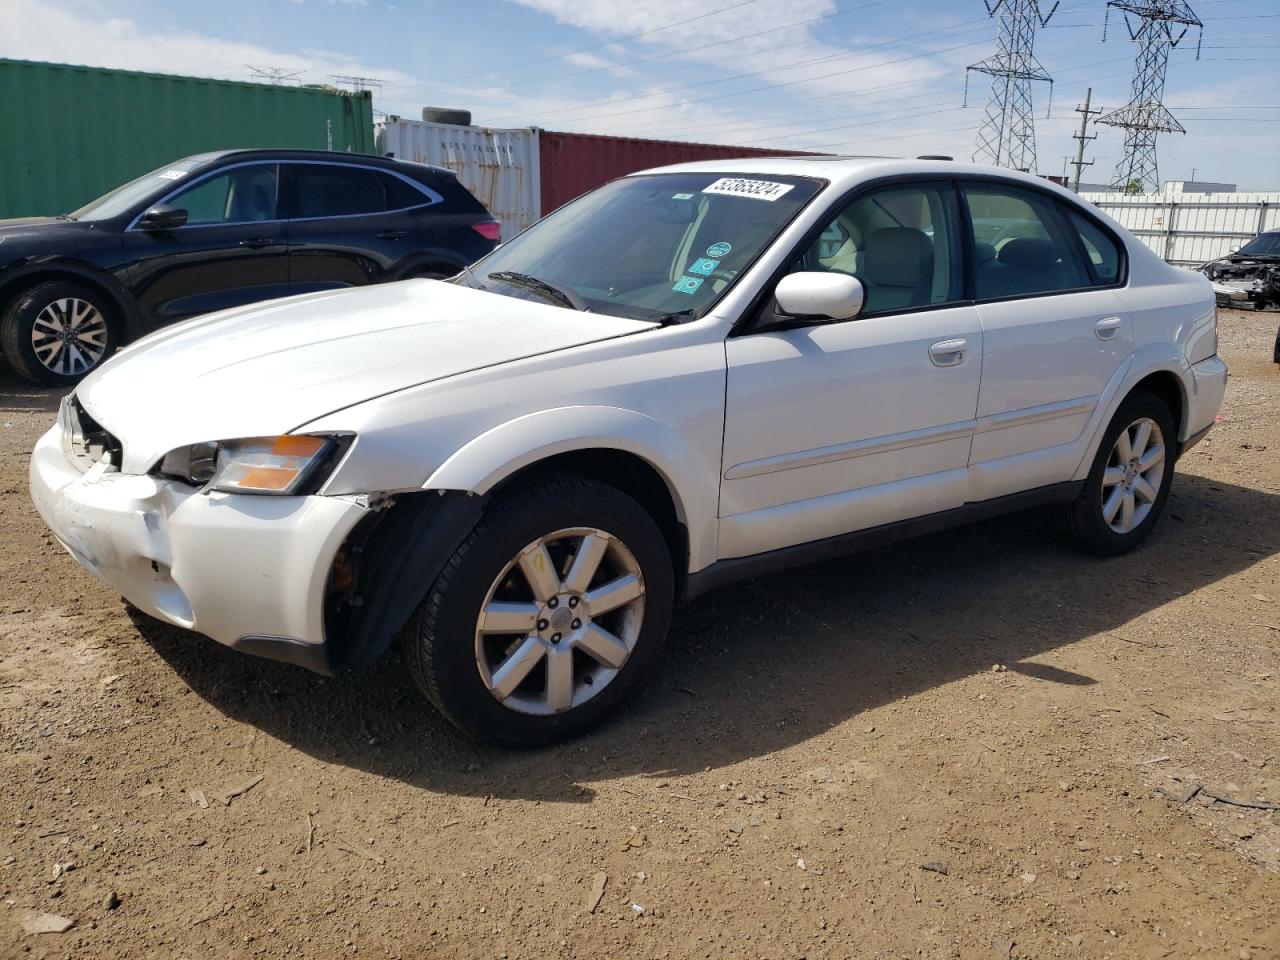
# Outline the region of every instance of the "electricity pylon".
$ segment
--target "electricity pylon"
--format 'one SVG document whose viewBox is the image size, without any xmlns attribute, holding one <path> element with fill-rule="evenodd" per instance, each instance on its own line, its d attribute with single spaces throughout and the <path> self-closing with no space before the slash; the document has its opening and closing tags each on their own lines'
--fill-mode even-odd
<svg viewBox="0 0 1280 960">
<path fill-rule="evenodd" d="M 1112 7 L 1122 11 L 1131 37 L 1137 46 L 1130 100 L 1125 106 L 1099 117 L 1097 123 L 1125 129 L 1124 151 L 1112 178 L 1111 189 L 1129 193 L 1157 191 L 1161 188 L 1158 171 L 1156 145 L 1157 133 L 1186 133 L 1185 128 L 1175 119 L 1162 102 L 1170 51 L 1181 41 L 1192 26 L 1202 30 L 1202 23 L 1185 0 L 1148 0 L 1144 2 L 1112 0 L 1107 4 L 1107 19 Z M 1139 20 L 1136 27 L 1131 19 L 1131 15 Z"/>
<path fill-rule="evenodd" d="M 1036 172 L 1036 152 L 1031 82 L 1038 81 L 1052 83 L 1052 78 L 1036 59 L 1033 51 L 1036 28 L 1046 25 L 1058 7 L 1057 2 L 1044 14 L 1037 0 L 983 0 L 989 14 L 994 17 L 999 11 L 998 50 L 995 55 L 970 66 L 966 69 L 966 104 L 968 72 L 984 73 L 992 77 L 984 122 L 977 135 L 973 160 L 1032 172 Z"/>
</svg>

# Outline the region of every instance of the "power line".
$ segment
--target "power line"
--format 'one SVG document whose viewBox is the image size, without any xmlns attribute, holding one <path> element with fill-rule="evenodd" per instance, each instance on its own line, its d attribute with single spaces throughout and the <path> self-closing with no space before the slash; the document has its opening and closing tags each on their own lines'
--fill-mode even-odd
<svg viewBox="0 0 1280 960">
<path fill-rule="evenodd" d="M 780 114 L 790 119 L 836 113 L 842 116 L 856 116 L 858 110 L 868 105 L 884 102 L 881 98 L 865 99 L 863 95 L 920 86 L 919 80 L 895 81 L 859 90 L 858 107 L 851 113 L 849 106 L 825 104 L 814 109 L 799 111 L 791 104 L 775 105 L 763 111 L 755 110 L 749 120 L 739 117 L 713 124 L 698 124 L 699 133 L 709 130 L 729 128 L 738 129 L 754 129 L 759 125 L 756 121 Z M 1067 68 L 1069 73 L 1089 67 L 1124 62 L 1127 57 L 1119 57 L 1083 64 L 1069 64 Z M 652 122 L 645 122 L 638 129 L 639 135 L 644 135 L 644 131 L 670 128 L 670 120 Z M 942 95 L 937 89 L 911 95 L 902 99 L 892 96 L 888 98 L 899 102 Z M 1095 49 L 1096 44 L 1082 44 L 1058 51 L 1058 56 Z M 638 130 L 633 126 L 628 128 L 633 134 Z M 954 92 L 961 93 L 958 86 Z"/>
<path fill-rule="evenodd" d="M 853 123 L 821 128 L 783 136 L 763 139 L 751 139 L 747 145 L 751 145 L 770 142 L 770 140 L 787 139 L 827 132 L 888 123 L 895 123 L 903 119 L 911 119 L 917 117 L 956 112 L 955 107 L 946 107 L 939 110 L 916 114 L 903 115 L 896 110 L 886 114 L 876 115 L 871 119 Z M 825 145 L 815 147 L 808 144 L 798 144 L 796 149 L 825 149 Z M 1120 73 L 1094 79 L 1106 79 L 1125 75 Z M 964 127 L 972 130 L 972 120 Z"/>
<path fill-rule="evenodd" d="M 562 110 L 549 111 L 551 116 L 581 108 L 616 105 L 631 100 L 642 100 L 690 89 L 701 89 L 711 85 L 752 78 L 790 68 L 827 62 L 863 55 L 879 50 L 900 48 L 920 39 L 939 34 L 949 34 L 954 37 L 981 31 L 983 26 L 957 31 L 957 27 L 973 24 L 984 25 L 988 18 L 976 18 L 850 50 L 771 66 L 764 69 L 696 83 L 688 83 L 658 89 L 620 99 L 615 97 L 578 102 Z M 768 85 L 749 89 L 746 93 L 815 80 L 881 67 L 980 45 L 976 42 L 937 49 L 830 74 L 824 74 L 798 81 Z M 608 113 L 596 115 L 565 118 L 558 122 L 567 123 L 604 119 L 625 115 L 620 113 Z M 521 119 L 514 114 L 496 116 L 494 123 Z M 629 112 L 634 113 L 665 109 L 666 104 Z M 703 98 L 689 102 L 695 103 L 718 98 Z M 1062 12 L 1069 13 L 1087 8 L 1080 7 Z"/>
<path fill-rule="evenodd" d="M 903 46 L 921 37 L 950 32 L 956 33 L 953 26 L 937 29 L 835 54 L 828 54 L 771 66 L 763 70 L 756 70 L 696 83 L 686 83 L 650 91 L 627 99 L 647 99 L 685 90 L 700 89 L 713 85 L 739 80 L 756 78 L 766 74 L 801 66 L 806 66 L 864 54 L 885 48 L 892 49 Z M 564 110 L 551 111 L 552 115 L 590 107 L 615 105 L 622 102 L 615 98 L 605 98 L 589 101 L 579 101 Z M 890 60 L 872 66 L 888 65 L 900 61 Z M 959 31 L 959 34 L 976 33 L 976 29 Z M 597 119 L 597 117 L 589 116 L 575 119 Z M 979 23 L 985 22 L 980 19 L 972 22 Z M 911 58 L 917 58 L 923 55 L 915 55 Z M 943 50 L 930 53 L 947 52 Z M 873 67 L 861 67 L 868 70 Z"/>
<path fill-rule="evenodd" d="M 975 41 L 857 67 L 795 80 L 764 85 L 740 91 L 689 100 L 685 104 L 700 103 L 805 83 L 855 73 L 928 57 L 980 45 L 987 41 Z M 650 107 L 567 119 L 560 122 L 590 121 L 666 109 L 666 104 Z M 689 84 L 652 92 L 641 96 L 645 99 L 671 92 L 704 86 L 708 84 Z M 721 79 L 712 83 L 751 78 L 760 75 L 760 70 Z M 782 65 L 770 69 L 770 71 L 831 59 L 829 56 L 812 61 L 802 61 L 796 64 Z M 606 100 L 599 102 L 599 106 L 626 101 Z M 860 50 L 837 56 L 850 56 L 865 52 Z"/>
<path fill-rule="evenodd" d="M 590 46 L 525 62 L 503 66 L 503 70 L 511 70 L 553 61 L 641 38 L 652 34 L 707 18 L 758 2 L 760 0 L 740 0 L 742 1 L 682 20 L 660 25 L 638 33 L 614 39 Z M 452 80 L 467 79 L 494 73 L 493 68 L 485 71 L 448 78 Z"/>
<path fill-rule="evenodd" d="M 600 72 L 619 69 L 670 58 L 678 57 L 747 39 L 754 39 L 774 33 L 853 14 L 894 0 L 874 0 L 859 6 L 739 35 L 691 47 L 680 48 L 651 56 L 588 68 L 568 73 L 532 78 L 525 83 L 544 83 L 573 78 Z M 806 37 L 802 40 L 770 47 L 771 52 L 811 43 L 813 38 Z M 403 85 L 408 88 L 435 85 L 428 82 Z M 611 41 L 606 47 L 621 41 Z"/>
</svg>

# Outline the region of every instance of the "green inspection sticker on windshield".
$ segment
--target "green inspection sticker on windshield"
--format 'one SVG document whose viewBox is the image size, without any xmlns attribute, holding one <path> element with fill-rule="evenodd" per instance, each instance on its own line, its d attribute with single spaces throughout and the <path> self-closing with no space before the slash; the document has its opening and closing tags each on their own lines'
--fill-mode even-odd
<svg viewBox="0 0 1280 960">
<path fill-rule="evenodd" d="M 675 284 L 672 288 L 673 292 L 691 295 L 697 292 L 703 283 L 703 278 L 687 276 L 682 276 Z"/>
<path fill-rule="evenodd" d="M 722 241 L 713 244 L 708 247 L 706 251 L 706 255 L 711 258 L 722 258 L 728 255 L 732 249 L 732 244 Z"/>
</svg>

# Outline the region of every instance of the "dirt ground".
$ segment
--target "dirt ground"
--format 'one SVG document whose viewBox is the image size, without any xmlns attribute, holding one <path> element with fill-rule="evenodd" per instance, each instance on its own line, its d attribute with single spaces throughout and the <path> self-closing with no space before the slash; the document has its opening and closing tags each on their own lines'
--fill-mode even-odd
<svg viewBox="0 0 1280 960">
<path fill-rule="evenodd" d="M 1280 800 L 1280 371 L 1270 360 L 1276 313 L 1223 312 L 1220 334 L 1233 377 L 1218 428 L 1180 463 L 1167 514 L 1148 544 L 1130 557 L 1099 562 L 1058 544 L 1038 513 L 1012 517 L 725 589 L 678 612 L 664 670 L 649 691 L 594 736 L 554 749 L 521 754 L 468 744 L 430 710 L 392 654 L 373 672 L 327 680 L 285 665 L 251 659 L 126 611 L 114 594 L 77 567 L 45 531 L 25 493 L 28 450 L 54 417 L 57 395 L 0 380 L 0 956 L 174 958 L 252 957 L 555 958 L 1280 958 L 1280 812 L 1222 803 Z M 31 909 L 75 920 L 65 933 L 24 934 Z M 261 780 L 225 804 L 218 794 Z"/>
</svg>

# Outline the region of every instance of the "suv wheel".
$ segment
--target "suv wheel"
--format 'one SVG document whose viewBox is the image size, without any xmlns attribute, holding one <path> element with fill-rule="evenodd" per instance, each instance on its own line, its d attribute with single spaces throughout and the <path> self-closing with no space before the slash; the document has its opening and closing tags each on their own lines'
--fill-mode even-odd
<svg viewBox="0 0 1280 960">
<path fill-rule="evenodd" d="M 1159 397 L 1144 391 L 1136 391 L 1124 401 L 1107 430 L 1081 493 L 1062 515 L 1067 536 L 1083 547 L 1100 555 L 1117 555 L 1133 549 L 1147 537 L 1163 510 L 1172 483 L 1176 429 L 1169 409 Z"/>
<path fill-rule="evenodd" d="M 437 708 L 466 733 L 514 745 L 538 745 L 574 735 L 591 726 L 641 685 L 656 663 L 667 632 L 673 601 L 673 577 L 670 553 L 658 525 L 638 503 L 617 489 L 591 479 L 562 474 L 518 491 L 494 503 L 448 564 L 401 636 L 401 645 L 412 676 Z"/>
<path fill-rule="evenodd" d="M 85 284 L 69 280 L 56 280 L 41 283 L 21 294 L 11 303 L 0 321 L 0 346 L 16 372 L 30 381 L 56 386 L 72 386 L 101 364 L 116 349 L 118 338 L 112 312 L 101 293 Z"/>
</svg>

